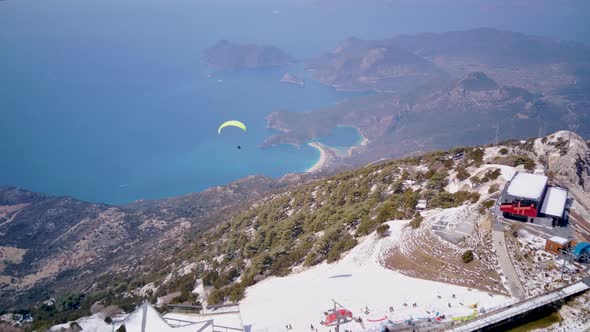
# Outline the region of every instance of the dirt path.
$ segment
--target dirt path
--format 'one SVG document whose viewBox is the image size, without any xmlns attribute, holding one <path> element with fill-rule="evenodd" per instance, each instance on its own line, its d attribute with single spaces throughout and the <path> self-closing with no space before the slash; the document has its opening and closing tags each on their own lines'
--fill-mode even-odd
<svg viewBox="0 0 590 332">
<path fill-rule="evenodd" d="M 523 299 L 526 297 L 526 293 L 516 272 L 509 256 L 505 241 L 504 232 L 503 230 L 494 229 L 492 233 L 493 247 L 495 251 L 498 258 L 498 262 L 503 273 L 507 280 L 508 285 L 511 295 L 519 299 Z"/>
<path fill-rule="evenodd" d="M 31 203 L 26 203 L 22 204 L 18 204 L 9 206 L 0 206 L 0 217 L 13 213 L 12 216 L 5 221 L 1 223 L 0 222 L 0 227 L 5 225 L 13 221 L 16 216 L 22 211 L 22 209 L 29 205 Z"/>
</svg>

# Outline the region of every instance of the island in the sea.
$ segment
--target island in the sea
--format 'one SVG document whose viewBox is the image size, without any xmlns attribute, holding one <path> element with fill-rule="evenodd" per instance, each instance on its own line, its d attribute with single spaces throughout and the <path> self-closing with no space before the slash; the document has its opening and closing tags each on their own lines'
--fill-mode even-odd
<svg viewBox="0 0 590 332">
<path fill-rule="evenodd" d="M 282 50 L 276 47 L 272 46 L 249 44 L 241 44 L 235 43 L 225 40 L 220 40 L 212 46 L 203 50 L 202 55 L 203 60 L 210 66 L 219 69 L 229 70 L 250 69 L 282 66 L 295 61 L 292 57 Z"/>
<path fill-rule="evenodd" d="M 291 73 L 287 72 L 282 77 L 280 81 L 281 82 L 292 84 L 296 85 L 303 86 L 305 85 L 305 81 L 302 79 Z"/>
</svg>

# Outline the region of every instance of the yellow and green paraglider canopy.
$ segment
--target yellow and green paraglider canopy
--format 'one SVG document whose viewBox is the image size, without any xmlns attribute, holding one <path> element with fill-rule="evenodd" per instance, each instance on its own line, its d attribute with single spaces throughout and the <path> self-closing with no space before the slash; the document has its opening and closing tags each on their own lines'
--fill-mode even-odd
<svg viewBox="0 0 590 332">
<path fill-rule="evenodd" d="M 239 121 L 235 120 L 231 120 L 223 123 L 222 123 L 218 129 L 218 134 L 220 134 L 222 129 L 229 126 L 234 126 L 240 128 L 245 131 L 247 130 L 246 125 L 243 123 Z"/>
</svg>

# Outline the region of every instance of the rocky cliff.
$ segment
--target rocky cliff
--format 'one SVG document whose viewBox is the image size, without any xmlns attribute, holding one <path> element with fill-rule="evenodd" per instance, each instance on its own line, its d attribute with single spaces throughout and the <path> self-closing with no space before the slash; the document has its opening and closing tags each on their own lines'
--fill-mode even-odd
<svg viewBox="0 0 590 332">
<path fill-rule="evenodd" d="M 545 166 L 548 170 L 555 178 L 564 183 L 568 183 L 577 186 L 581 191 L 590 192 L 590 149 L 587 142 L 580 136 L 570 131 L 560 131 L 546 137 L 536 139 L 534 147 L 539 163 Z"/>
</svg>

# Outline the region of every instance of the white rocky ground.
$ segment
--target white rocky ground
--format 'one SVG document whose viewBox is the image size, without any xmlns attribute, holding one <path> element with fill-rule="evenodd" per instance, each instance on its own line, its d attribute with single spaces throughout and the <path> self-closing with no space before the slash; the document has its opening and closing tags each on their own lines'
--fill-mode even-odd
<svg viewBox="0 0 590 332">
<path fill-rule="evenodd" d="M 561 269 L 563 262 L 555 255 L 544 250 L 545 244 L 545 239 L 526 230 L 517 230 L 517 237 L 507 236 L 506 240 L 512 255 L 512 260 L 518 275 L 526 291 L 528 296 L 532 296 L 539 295 L 547 291 L 561 287 L 581 279 L 582 274 L 573 272 L 581 270 L 579 266 L 574 266 L 568 263 L 566 267 L 573 274 L 565 273 L 562 276 Z"/>
<path fill-rule="evenodd" d="M 350 321 L 342 327 L 352 331 L 378 331 L 383 321 L 392 321 L 401 325 L 408 319 L 418 320 L 435 317 L 438 312 L 445 315 L 448 319 L 471 315 L 475 310 L 470 307 L 477 303 L 478 308 L 492 308 L 508 302 L 510 298 L 463 287 L 409 277 L 386 268 L 382 265 L 385 255 L 392 246 L 400 245 L 400 239 L 407 226 L 408 221 L 390 221 L 390 234 L 382 239 L 374 233 L 366 237 L 352 250 L 338 262 L 331 264 L 323 264 L 307 269 L 302 269 L 286 278 L 270 277 L 247 289 L 246 297 L 240 304 L 241 316 L 235 315 L 209 316 L 170 313 L 164 317 L 193 321 L 201 321 L 213 318 L 216 325 L 235 327 L 243 324 L 246 331 L 285 331 L 285 325 L 290 324 L 294 331 L 307 331 L 311 324 L 320 331 L 330 331 L 333 327 L 324 327 L 319 322 L 325 318 L 323 312 L 331 308 L 334 300 L 363 319 L 363 325 Z M 111 326 L 107 325 L 99 314 L 77 320 L 84 331 L 106 332 L 111 330 Z M 56 326 L 51 331 L 56 331 L 69 327 L 69 323 Z M 462 209 L 449 209 L 449 213 L 454 213 Z M 390 312 L 389 307 L 393 307 L 394 311 Z"/>
<path fill-rule="evenodd" d="M 545 163 L 556 178 L 565 183 L 577 186 L 586 192 L 590 192 L 590 158 L 588 144 L 578 135 L 569 131 L 560 131 L 543 138 L 539 138 L 534 141 L 534 152 L 537 156 L 537 160 Z"/>
<path fill-rule="evenodd" d="M 83 331 L 96 332 L 112 332 L 112 326 L 104 322 L 104 315 L 97 314 L 87 317 L 81 318 L 76 321 L 82 329 Z M 55 332 L 68 329 L 70 326 L 71 322 L 53 326 L 50 330 Z"/>
<path fill-rule="evenodd" d="M 282 278 L 271 277 L 247 289 L 246 297 L 240 304 L 244 325 L 252 331 L 284 331 L 286 325 L 290 324 L 295 331 L 308 331 L 312 324 L 320 331 L 328 331 L 333 328 L 320 325 L 324 312 L 331 308 L 333 299 L 352 312 L 354 316 L 363 318 L 365 329 L 357 322 L 349 322 L 342 328 L 354 331 L 378 331 L 383 321 L 389 320 L 400 323 L 411 318 L 415 319 L 434 318 L 437 312 L 445 314 L 447 318 L 470 315 L 474 310 L 468 306 L 477 303 L 479 308 L 490 308 L 509 301 L 509 297 L 499 296 L 491 296 L 487 293 L 453 285 L 413 278 L 385 268 L 381 262 L 383 254 L 399 240 L 403 228 L 407 225 L 407 221 L 390 221 L 391 232 L 388 237 L 380 238 L 374 233 L 364 239 L 341 260 L 332 264 L 322 264 Z M 366 306 L 369 310 L 367 314 L 363 312 Z M 390 312 L 389 307 L 393 307 L 394 311 Z"/>
</svg>

